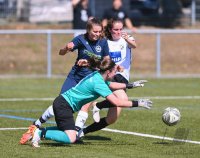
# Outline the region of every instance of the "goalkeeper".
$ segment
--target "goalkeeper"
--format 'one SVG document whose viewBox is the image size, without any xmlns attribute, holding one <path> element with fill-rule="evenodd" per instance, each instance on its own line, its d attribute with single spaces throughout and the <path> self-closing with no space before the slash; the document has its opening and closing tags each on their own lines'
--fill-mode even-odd
<svg viewBox="0 0 200 158">
<path fill-rule="evenodd" d="M 111 90 L 112 89 L 114 91 L 127 88 L 132 88 L 134 84 L 126 84 L 114 82 L 110 82 L 117 70 L 117 67 L 113 61 L 105 58 L 101 61 L 92 59 L 89 60 L 89 65 L 97 66 L 98 70 L 87 76 L 82 80 L 74 87 L 62 93 L 54 100 L 53 104 L 53 108 L 55 116 L 57 127 L 36 128 L 36 125 L 33 131 L 32 129 L 32 147 L 40 147 L 39 144 L 41 138 L 48 140 L 52 140 L 66 144 L 73 143 L 77 140 L 76 135 L 75 124 L 73 116 L 73 113 L 79 111 L 83 105 L 89 102 L 96 100 L 99 96 L 106 98 L 110 104 L 110 105 L 120 107 L 136 107 L 140 106 L 149 109 L 152 105 L 152 101 L 148 100 L 131 101 L 119 99 Z M 123 94 L 126 95 L 126 93 Z"/>
</svg>

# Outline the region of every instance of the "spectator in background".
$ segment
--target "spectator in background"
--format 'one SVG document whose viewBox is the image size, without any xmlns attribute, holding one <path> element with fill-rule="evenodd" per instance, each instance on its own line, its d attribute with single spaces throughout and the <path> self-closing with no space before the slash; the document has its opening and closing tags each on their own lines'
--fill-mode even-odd
<svg viewBox="0 0 200 158">
<path fill-rule="evenodd" d="M 91 11 L 88 6 L 89 0 L 72 0 L 73 10 L 73 17 L 74 15 L 73 22 L 73 29 L 86 29 L 86 26 L 88 19 L 92 17 L 92 15 Z"/>
<path fill-rule="evenodd" d="M 103 18 L 102 23 L 104 27 L 106 26 L 109 19 L 118 19 L 123 21 L 125 26 L 129 29 L 130 29 L 134 32 L 136 32 L 136 28 L 133 26 L 131 21 L 129 17 L 127 12 L 126 11 L 123 7 L 123 5 L 122 0 L 113 0 L 112 4 L 112 8 L 110 8 L 106 10 L 105 11 L 103 15 Z"/>
</svg>

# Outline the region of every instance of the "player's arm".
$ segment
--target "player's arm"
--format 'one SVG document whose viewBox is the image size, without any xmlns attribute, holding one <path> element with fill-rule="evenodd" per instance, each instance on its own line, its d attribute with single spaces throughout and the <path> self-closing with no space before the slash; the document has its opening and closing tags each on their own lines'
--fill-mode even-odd
<svg viewBox="0 0 200 158">
<path fill-rule="evenodd" d="M 109 95 L 105 98 L 110 102 L 110 106 L 112 107 L 114 106 L 121 107 L 142 107 L 148 109 L 150 109 L 152 106 L 153 102 L 148 99 L 142 99 L 130 101 L 128 100 L 122 100 L 117 97 L 116 97 L 113 93 Z"/>
<path fill-rule="evenodd" d="M 145 85 L 143 84 L 149 81 L 146 80 L 140 80 L 130 83 L 127 84 L 123 83 L 114 82 L 110 82 L 109 87 L 111 90 L 126 89 L 126 88 L 129 89 L 140 87 L 143 87 Z"/>
<path fill-rule="evenodd" d="M 72 51 L 72 50 L 74 47 L 74 43 L 73 42 L 69 42 L 64 48 L 60 49 L 59 54 L 60 55 L 64 55 L 70 51 Z"/>
<path fill-rule="evenodd" d="M 135 39 L 130 35 L 125 32 L 122 32 L 122 39 L 123 37 L 128 44 L 129 48 L 136 48 L 137 47 Z"/>
</svg>

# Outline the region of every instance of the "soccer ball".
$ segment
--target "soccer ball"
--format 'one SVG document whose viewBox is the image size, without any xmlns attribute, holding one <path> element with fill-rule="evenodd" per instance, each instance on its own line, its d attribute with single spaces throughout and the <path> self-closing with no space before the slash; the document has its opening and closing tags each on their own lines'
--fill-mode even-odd
<svg viewBox="0 0 200 158">
<path fill-rule="evenodd" d="M 177 108 L 171 107 L 166 108 L 163 112 L 162 117 L 163 122 L 167 125 L 170 126 L 176 125 L 180 120 L 181 116 L 180 112 Z"/>
</svg>

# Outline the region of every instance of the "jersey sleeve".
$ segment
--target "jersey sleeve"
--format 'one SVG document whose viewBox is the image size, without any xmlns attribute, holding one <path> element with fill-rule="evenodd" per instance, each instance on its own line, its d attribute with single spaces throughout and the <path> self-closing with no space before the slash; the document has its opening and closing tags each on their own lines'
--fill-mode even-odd
<svg viewBox="0 0 200 158">
<path fill-rule="evenodd" d="M 112 92 L 109 87 L 110 82 L 106 82 L 102 81 L 103 82 L 98 82 L 100 83 L 96 84 L 94 88 L 96 92 L 97 93 L 101 96 L 105 98 L 106 97 L 111 94 L 112 94 Z"/>
<path fill-rule="evenodd" d="M 108 56 L 109 56 L 109 50 L 108 43 L 106 39 L 104 39 L 104 43 L 103 52 L 103 57 Z"/>
<path fill-rule="evenodd" d="M 75 43 L 74 44 L 74 48 L 71 50 L 73 51 L 79 48 L 80 44 L 81 46 L 80 36 L 81 36 L 83 35 L 79 35 L 77 36 L 74 38 L 73 38 L 71 42 Z"/>
</svg>

